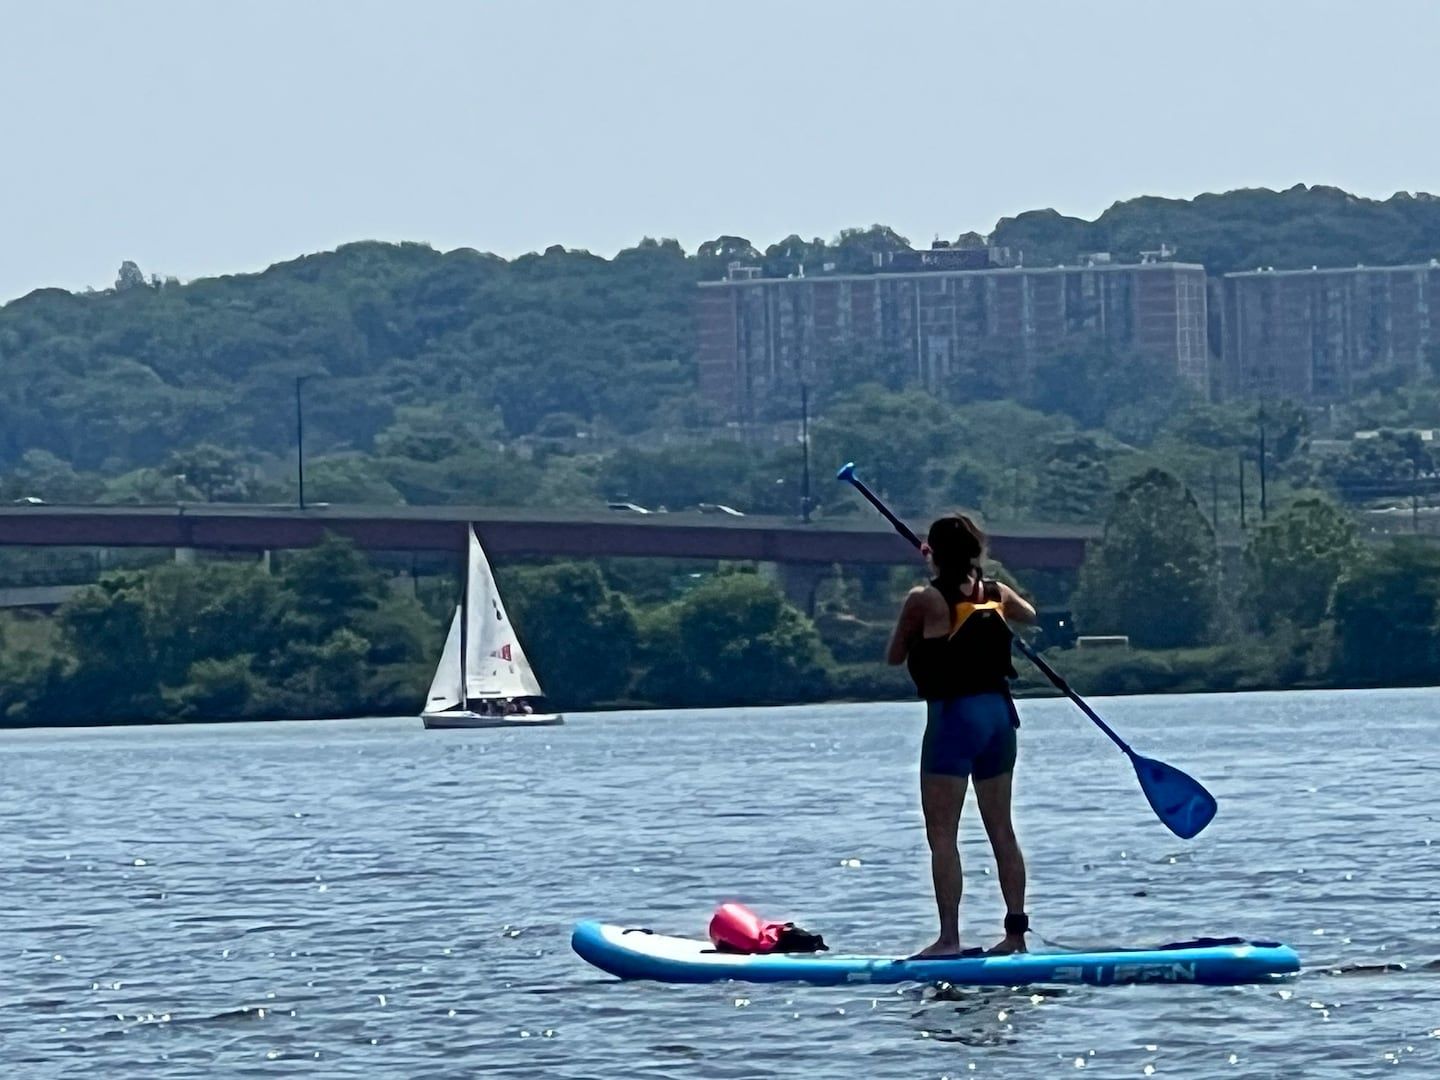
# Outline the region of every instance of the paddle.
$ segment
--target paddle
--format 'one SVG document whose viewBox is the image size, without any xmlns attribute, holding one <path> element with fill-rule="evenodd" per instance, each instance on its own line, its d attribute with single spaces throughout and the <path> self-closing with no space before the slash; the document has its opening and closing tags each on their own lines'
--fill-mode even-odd
<svg viewBox="0 0 1440 1080">
<path fill-rule="evenodd" d="M 1172 832 L 1184 839 L 1193 838 L 1209 824 L 1217 812 L 1217 801 L 1200 783 L 1185 773 L 1162 762 L 1139 755 L 1108 725 L 1028 643 L 1016 636 L 1014 641 L 1019 650 L 1034 664 L 1050 682 L 1073 702 L 1129 757 L 1143 791 L 1153 811 Z M 851 461 L 838 470 L 837 479 L 849 482 L 888 520 L 898 533 L 918 549 L 921 544 L 920 538 L 886 506 L 855 473 L 855 465 Z"/>
</svg>

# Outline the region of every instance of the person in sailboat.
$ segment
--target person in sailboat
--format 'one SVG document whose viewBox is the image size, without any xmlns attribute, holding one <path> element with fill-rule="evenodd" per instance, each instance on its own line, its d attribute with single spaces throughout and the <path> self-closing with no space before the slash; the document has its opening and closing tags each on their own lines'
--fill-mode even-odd
<svg viewBox="0 0 1440 1080">
<path fill-rule="evenodd" d="M 981 577 L 985 536 L 969 517 L 957 513 L 935 520 L 921 549 L 934 576 L 929 584 L 912 589 L 903 603 L 886 655 L 890 664 L 906 663 L 919 695 L 927 701 L 927 723 L 921 751 L 920 787 L 940 928 L 938 940 L 917 954 L 922 957 L 951 955 L 960 952 L 959 911 L 963 883 L 957 838 L 960 817 L 972 775 L 979 809 L 995 858 L 1006 911 L 1003 940 L 991 951 L 1001 953 L 1024 951 L 1028 920 L 1025 910 L 1026 869 L 1011 818 L 1012 777 L 1016 759 L 1019 719 L 1008 686 L 1016 674 L 1011 661 L 1011 622 L 1034 622 L 1036 609 L 1007 585 Z"/>
</svg>

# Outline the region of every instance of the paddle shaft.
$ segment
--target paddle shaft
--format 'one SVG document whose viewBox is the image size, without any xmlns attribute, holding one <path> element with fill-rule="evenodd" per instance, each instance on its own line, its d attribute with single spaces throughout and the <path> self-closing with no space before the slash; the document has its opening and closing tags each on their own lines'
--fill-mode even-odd
<svg viewBox="0 0 1440 1080">
<path fill-rule="evenodd" d="M 1027 642 L 1017 636 L 1014 639 L 1017 648 L 1032 662 L 1051 683 L 1074 703 L 1123 751 L 1133 760 L 1136 756 L 1134 751 L 1069 685 Z M 921 539 L 881 501 L 862 480 L 855 476 L 851 467 L 847 465 L 839 474 L 840 478 L 847 481 L 889 521 L 898 533 L 918 549 L 921 545 Z"/>
</svg>

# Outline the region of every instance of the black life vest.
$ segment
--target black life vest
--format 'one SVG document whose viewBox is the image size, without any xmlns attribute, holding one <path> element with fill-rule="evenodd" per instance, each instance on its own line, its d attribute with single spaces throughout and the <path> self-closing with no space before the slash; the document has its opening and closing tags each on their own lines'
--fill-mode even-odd
<svg viewBox="0 0 1440 1080">
<path fill-rule="evenodd" d="M 978 582 L 974 591 L 967 596 L 959 584 L 938 578 L 930 583 L 944 598 L 951 612 L 951 629 L 946 637 L 922 638 L 913 643 L 908 656 L 908 669 L 920 697 L 929 700 L 943 700 L 969 694 L 1008 691 L 1008 680 L 1016 677 L 1011 654 L 1012 632 L 1003 615 L 1003 603 L 998 582 Z"/>
</svg>

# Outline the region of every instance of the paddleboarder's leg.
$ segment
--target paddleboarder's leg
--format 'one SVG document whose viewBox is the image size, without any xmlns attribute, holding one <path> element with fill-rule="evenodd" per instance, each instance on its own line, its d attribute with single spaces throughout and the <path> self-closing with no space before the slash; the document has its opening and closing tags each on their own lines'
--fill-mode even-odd
<svg viewBox="0 0 1440 1080">
<path fill-rule="evenodd" d="M 996 859 L 999 882 L 1007 911 L 1007 918 L 1025 914 L 1026 870 L 1023 856 L 1014 830 L 1011 810 L 1013 773 L 1013 769 L 982 779 L 977 775 L 975 782 L 977 804 Z M 997 953 L 1026 952 L 1024 933 L 1010 933 L 1008 929 L 1004 939 L 990 951 Z"/>
<path fill-rule="evenodd" d="M 967 776 L 921 772 L 921 801 L 931 855 L 932 873 L 941 933 L 934 943 L 920 952 L 918 956 L 948 955 L 960 952 L 959 909 L 963 886 L 961 865 L 958 847 L 958 827 L 968 785 Z"/>
</svg>

